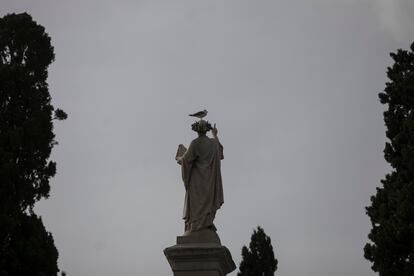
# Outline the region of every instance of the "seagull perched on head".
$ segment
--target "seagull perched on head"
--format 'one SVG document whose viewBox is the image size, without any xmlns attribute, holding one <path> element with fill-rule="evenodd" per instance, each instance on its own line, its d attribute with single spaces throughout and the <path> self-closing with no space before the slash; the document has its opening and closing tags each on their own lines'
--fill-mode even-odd
<svg viewBox="0 0 414 276">
<path fill-rule="evenodd" d="M 207 115 L 208 111 L 204 109 L 203 111 L 195 112 L 197 113 L 189 114 L 189 116 L 191 116 L 196 117 L 201 119 Z"/>
</svg>

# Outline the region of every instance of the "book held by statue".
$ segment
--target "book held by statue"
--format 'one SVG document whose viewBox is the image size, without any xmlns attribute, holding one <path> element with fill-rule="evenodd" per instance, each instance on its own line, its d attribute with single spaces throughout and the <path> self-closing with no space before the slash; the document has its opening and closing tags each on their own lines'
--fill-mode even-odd
<svg viewBox="0 0 414 276">
<path fill-rule="evenodd" d="M 177 160 L 183 156 L 187 150 L 187 148 L 182 144 L 181 143 L 178 147 L 175 159 Z"/>
</svg>

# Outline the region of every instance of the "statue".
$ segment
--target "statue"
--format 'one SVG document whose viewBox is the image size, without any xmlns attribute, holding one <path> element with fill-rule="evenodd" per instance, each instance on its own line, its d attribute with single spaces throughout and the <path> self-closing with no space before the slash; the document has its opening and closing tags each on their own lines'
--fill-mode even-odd
<svg viewBox="0 0 414 276">
<path fill-rule="evenodd" d="M 223 203 L 223 192 L 220 163 L 223 158 L 223 148 L 217 136 L 218 132 L 216 125 L 213 128 L 210 123 L 202 119 L 207 114 L 207 110 L 190 115 L 201 119 L 192 125 L 192 130 L 197 131 L 198 137 L 191 142 L 188 150 L 182 145 L 179 146 L 176 158 L 177 162 L 181 165 L 182 177 L 186 191 L 183 218 L 185 222 L 185 232 L 190 233 L 202 230 L 208 229 L 215 232 L 216 228 L 213 222 L 217 211 Z M 213 138 L 208 137 L 206 133 L 211 130 Z"/>
<path fill-rule="evenodd" d="M 188 151 L 183 145 L 179 145 L 176 156 L 176 161 L 181 165 L 182 177 L 186 191 L 183 216 L 185 223 L 185 233 L 181 236 L 177 236 L 176 245 L 165 248 L 164 253 L 171 267 L 174 276 L 224 276 L 235 270 L 236 266 L 228 249 L 222 245 L 214 223 L 216 212 L 223 203 L 223 192 L 220 163 L 223 158 L 223 148 L 217 136 L 216 124 L 213 128 L 210 123 L 203 119 L 207 114 L 207 109 L 190 115 L 199 118 L 192 126 L 192 130 L 197 131 L 198 137 L 191 142 Z M 212 132 L 213 139 L 206 135 L 208 131 Z"/>
</svg>

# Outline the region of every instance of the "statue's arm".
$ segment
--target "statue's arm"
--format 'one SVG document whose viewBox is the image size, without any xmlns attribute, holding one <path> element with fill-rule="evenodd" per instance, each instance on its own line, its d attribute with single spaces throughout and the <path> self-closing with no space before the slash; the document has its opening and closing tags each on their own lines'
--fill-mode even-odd
<svg viewBox="0 0 414 276">
<path fill-rule="evenodd" d="M 220 159 L 222 160 L 224 159 L 223 148 L 223 147 L 219 140 L 218 135 L 218 130 L 216 126 L 216 124 L 214 124 L 214 126 L 212 130 L 212 134 L 214 139 L 216 139 L 219 145 L 220 149 Z"/>
<path fill-rule="evenodd" d="M 216 124 L 214 124 L 214 126 L 212 130 L 213 139 L 214 138 L 218 140 L 218 130 L 216 126 Z"/>
<path fill-rule="evenodd" d="M 218 141 L 220 149 L 220 160 L 223 160 L 224 158 L 223 148 L 222 144 Z"/>
</svg>

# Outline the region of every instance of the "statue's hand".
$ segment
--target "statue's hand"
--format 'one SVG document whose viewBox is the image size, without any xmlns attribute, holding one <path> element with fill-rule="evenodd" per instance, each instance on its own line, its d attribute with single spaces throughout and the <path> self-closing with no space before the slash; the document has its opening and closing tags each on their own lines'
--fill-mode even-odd
<svg viewBox="0 0 414 276">
<path fill-rule="evenodd" d="M 212 134 L 214 138 L 216 138 L 218 133 L 218 131 L 216 127 L 216 124 L 214 124 L 214 126 L 212 130 Z"/>
</svg>

